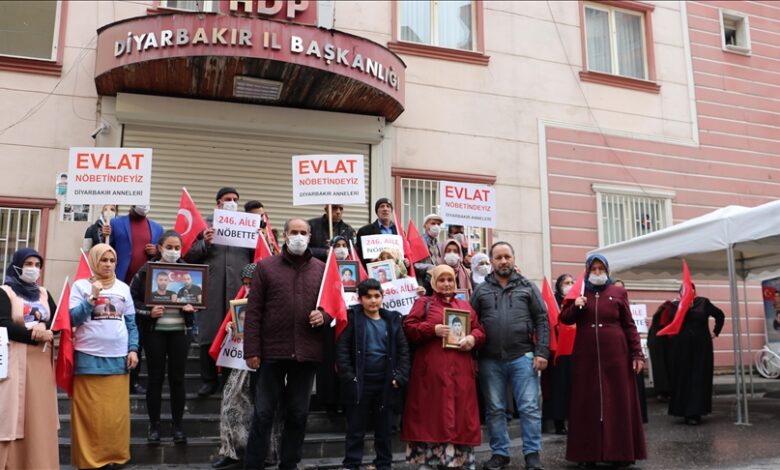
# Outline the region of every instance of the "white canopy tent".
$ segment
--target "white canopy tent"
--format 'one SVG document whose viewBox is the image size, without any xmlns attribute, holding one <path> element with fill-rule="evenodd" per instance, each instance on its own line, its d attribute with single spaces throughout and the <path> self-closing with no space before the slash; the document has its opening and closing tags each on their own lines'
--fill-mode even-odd
<svg viewBox="0 0 780 470">
<path fill-rule="evenodd" d="M 737 399 L 737 424 L 749 424 L 745 374 L 746 367 L 743 359 L 737 278 L 742 279 L 745 294 L 745 281 L 749 279 L 766 279 L 780 274 L 780 199 L 757 207 L 728 206 L 670 227 L 630 240 L 594 250 L 606 256 L 612 273 L 618 273 L 622 279 L 658 279 L 681 278 L 682 259 L 686 258 L 693 279 L 729 279 L 730 288 L 735 365 L 735 380 Z M 745 298 L 745 314 L 747 318 L 747 302 Z"/>
</svg>

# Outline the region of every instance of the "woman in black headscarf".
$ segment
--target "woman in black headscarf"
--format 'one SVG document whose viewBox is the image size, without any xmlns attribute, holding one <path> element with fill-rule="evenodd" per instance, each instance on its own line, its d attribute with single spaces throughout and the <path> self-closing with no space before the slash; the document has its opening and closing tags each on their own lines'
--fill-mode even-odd
<svg viewBox="0 0 780 470">
<path fill-rule="evenodd" d="M 561 435 L 567 433 L 565 420 L 568 419 L 571 381 L 570 356 L 554 356 L 551 350 L 551 356 L 547 368 L 542 372 L 543 414 L 543 423 L 547 424 L 551 419 L 554 423 L 555 433 Z M 574 278 L 569 274 L 562 274 L 556 280 L 554 288 L 554 295 L 560 310 L 563 300 L 568 293 L 574 283 Z M 551 333 L 558 337 L 558 328 L 556 327 Z"/>
</svg>

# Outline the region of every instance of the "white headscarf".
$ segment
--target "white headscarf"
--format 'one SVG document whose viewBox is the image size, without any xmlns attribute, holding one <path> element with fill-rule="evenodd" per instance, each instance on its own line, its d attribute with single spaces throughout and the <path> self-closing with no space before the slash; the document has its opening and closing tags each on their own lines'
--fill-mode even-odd
<svg viewBox="0 0 780 470">
<path fill-rule="evenodd" d="M 471 262 L 472 274 L 472 278 L 474 287 L 478 284 L 484 282 L 485 276 L 479 274 L 477 267 L 482 261 L 489 260 L 488 256 L 483 253 L 477 253 L 473 255 Z"/>
</svg>

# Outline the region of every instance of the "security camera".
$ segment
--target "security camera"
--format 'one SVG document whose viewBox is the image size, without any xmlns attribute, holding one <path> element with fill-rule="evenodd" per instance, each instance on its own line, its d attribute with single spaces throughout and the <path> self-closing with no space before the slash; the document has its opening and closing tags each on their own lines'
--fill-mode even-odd
<svg viewBox="0 0 780 470">
<path fill-rule="evenodd" d="M 105 131 L 106 133 L 110 132 L 110 125 L 104 121 L 102 122 L 101 122 L 100 126 L 95 129 L 91 134 L 92 139 L 96 139 L 98 135 L 104 132 Z"/>
</svg>

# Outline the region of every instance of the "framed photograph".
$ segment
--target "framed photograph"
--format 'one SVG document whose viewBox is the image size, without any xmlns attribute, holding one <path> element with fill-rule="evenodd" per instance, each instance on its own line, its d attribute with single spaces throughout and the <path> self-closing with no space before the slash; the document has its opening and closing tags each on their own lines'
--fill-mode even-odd
<svg viewBox="0 0 780 470">
<path fill-rule="evenodd" d="M 208 265 L 148 262 L 147 269 L 145 300 L 145 304 L 149 306 L 163 305 L 180 307 L 189 303 L 196 308 L 206 308 L 207 304 L 208 278 Z"/>
<path fill-rule="evenodd" d="M 345 260 L 343 261 L 337 261 L 338 268 L 343 288 L 345 292 L 356 292 L 357 288 L 357 283 L 359 278 L 357 261 L 351 261 Z"/>
<path fill-rule="evenodd" d="M 244 298 L 245 299 L 233 300 L 230 301 L 230 308 L 232 317 L 234 337 L 237 339 L 242 339 L 244 334 L 245 317 L 248 299 Z"/>
<path fill-rule="evenodd" d="M 467 310 L 444 308 L 443 323 L 444 324 L 450 327 L 450 334 L 446 337 L 442 338 L 444 348 L 458 348 L 458 342 L 470 334 L 470 312 Z"/>
<path fill-rule="evenodd" d="M 468 290 L 464 289 L 457 289 L 454 294 L 454 298 L 465 301 L 469 301 L 470 299 L 469 295 Z"/>
<path fill-rule="evenodd" d="M 390 260 L 384 260 L 386 261 L 381 261 L 369 263 L 366 265 L 369 277 L 383 283 L 390 282 L 396 280 L 395 273 L 394 261 Z"/>
</svg>

